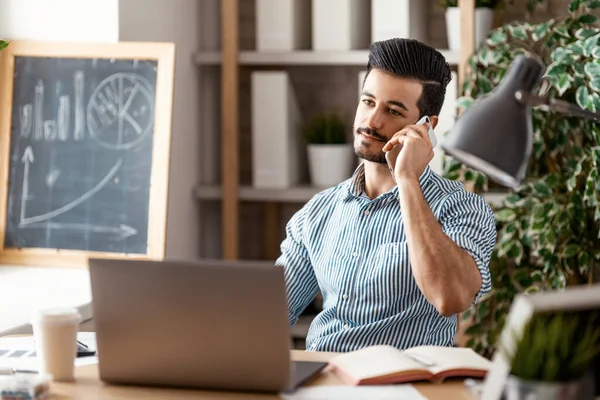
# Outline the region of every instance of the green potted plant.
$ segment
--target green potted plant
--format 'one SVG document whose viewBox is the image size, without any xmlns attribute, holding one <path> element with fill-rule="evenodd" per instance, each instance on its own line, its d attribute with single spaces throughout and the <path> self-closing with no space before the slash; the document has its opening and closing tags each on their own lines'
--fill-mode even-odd
<svg viewBox="0 0 600 400">
<path fill-rule="evenodd" d="M 460 10 L 458 7 L 458 0 L 440 0 L 440 6 L 445 9 L 446 30 L 449 49 L 452 51 L 459 51 L 461 45 Z M 475 43 L 478 44 L 482 42 L 491 30 L 493 25 L 493 10 L 498 2 L 498 0 L 476 0 L 475 5 Z"/>
<path fill-rule="evenodd" d="M 9 44 L 9 42 L 4 40 L 1 40 L 0 38 L 0 51 L 7 47 Z"/>
<path fill-rule="evenodd" d="M 594 359 L 600 352 L 600 321 L 595 313 L 586 312 L 584 313 L 545 313 L 535 314 L 528 322 L 520 333 L 512 332 L 512 341 L 514 345 L 510 350 L 508 346 L 499 348 L 510 365 L 510 373 L 505 386 L 506 400 L 542 400 L 577 399 L 582 400 L 593 399 L 593 381 L 592 372 Z"/>
<path fill-rule="evenodd" d="M 502 205 L 495 208 L 498 238 L 490 264 L 492 287 L 490 293 L 464 314 L 466 345 L 487 357 L 493 353 L 511 303 L 516 294 L 548 289 L 560 289 L 569 284 L 585 284 L 597 280 L 595 270 L 600 264 L 600 176 L 600 124 L 580 118 L 532 109 L 532 126 L 534 134 L 533 150 L 524 182 L 517 190 L 508 192 Z M 463 88 L 463 97 L 458 100 L 459 108 L 469 108 L 475 99 L 488 93 L 498 84 L 517 55 L 526 53 L 538 55 L 547 66 L 543 89 L 552 97 L 576 103 L 591 110 L 600 110 L 600 29 L 598 25 L 599 0 L 574 0 L 569 4 L 567 17 L 538 24 L 512 23 L 493 30 L 487 40 L 469 59 L 469 72 Z M 490 190 L 485 176 L 464 166 L 450 157 L 443 157 L 444 177 L 462 181 L 479 192 Z"/>
<path fill-rule="evenodd" d="M 355 158 L 352 144 L 347 142 L 347 130 L 345 124 L 337 113 L 326 113 L 316 115 L 310 122 L 302 127 L 302 131 L 307 144 L 309 172 L 312 184 L 319 187 L 329 187 L 335 185 L 348 178 L 351 174 Z"/>
</svg>

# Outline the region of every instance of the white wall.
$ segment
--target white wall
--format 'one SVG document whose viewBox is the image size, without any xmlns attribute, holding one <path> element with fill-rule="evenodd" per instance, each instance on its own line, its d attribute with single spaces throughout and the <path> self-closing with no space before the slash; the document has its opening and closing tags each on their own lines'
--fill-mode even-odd
<svg viewBox="0 0 600 400">
<path fill-rule="evenodd" d="M 7 39 L 62 41 L 114 42 L 118 40 L 119 30 L 118 0 L 0 0 L 0 37 Z"/>
<path fill-rule="evenodd" d="M 199 69 L 193 62 L 193 54 L 200 48 L 200 1 L 192 0 L 119 0 L 119 41 L 165 41 L 174 42 L 176 46 L 175 75 L 172 130 L 171 139 L 171 158 L 169 188 L 167 237 L 166 247 L 167 258 L 188 259 L 197 257 L 200 251 L 199 224 L 199 204 L 193 197 L 192 190 L 200 180 L 200 98 Z"/>
</svg>

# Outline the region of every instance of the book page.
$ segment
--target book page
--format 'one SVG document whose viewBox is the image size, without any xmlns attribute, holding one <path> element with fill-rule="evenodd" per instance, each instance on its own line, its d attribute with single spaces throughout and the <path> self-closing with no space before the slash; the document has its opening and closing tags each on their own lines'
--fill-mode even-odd
<svg viewBox="0 0 600 400">
<path fill-rule="evenodd" d="M 373 346 L 336 356 L 331 359 L 331 364 L 337 367 L 351 377 L 359 380 L 388 375 L 399 372 L 412 371 L 427 371 L 427 368 L 416 361 L 403 355 L 402 352 L 392 346 Z"/>
<path fill-rule="evenodd" d="M 441 346 L 420 346 L 405 350 L 408 355 L 415 355 L 420 358 L 432 361 L 434 365 L 427 368 L 434 374 L 437 374 L 444 371 L 451 370 L 473 370 L 488 371 L 491 367 L 491 362 L 478 354 L 470 348 L 445 347 Z"/>
</svg>

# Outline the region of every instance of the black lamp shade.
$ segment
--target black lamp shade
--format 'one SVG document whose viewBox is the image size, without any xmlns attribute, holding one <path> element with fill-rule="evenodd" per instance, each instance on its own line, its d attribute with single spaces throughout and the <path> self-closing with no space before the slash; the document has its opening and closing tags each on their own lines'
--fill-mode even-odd
<svg viewBox="0 0 600 400">
<path fill-rule="evenodd" d="M 492 92 L 478 100 L 458 118 L 454 126 L 440 145 L 446 153 L 464 164 L 485 174 L 491 179 L 507 187 L 517 188 L 525 174 L 528 160 L 531 153 L 533 139 L 530 106 L 517 100 L 515 94 L 518 90 L 529 94 L 538 85 L 546 67 L 535 57 L 518 56 L 513 63 L 504 78 Z"/>
</svg>

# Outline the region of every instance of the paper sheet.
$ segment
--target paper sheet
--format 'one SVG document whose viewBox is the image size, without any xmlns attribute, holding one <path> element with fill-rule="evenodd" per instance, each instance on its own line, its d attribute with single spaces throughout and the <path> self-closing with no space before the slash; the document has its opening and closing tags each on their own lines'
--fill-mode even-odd
<svg viewBox="0 0 600 400">
<path fill-rule="evenodd" d="M 18 369 L 37 370 L 38 368 L 37 362 L 38 358 L 34 356 L 35 348 L 32 336 L 25 336 L 21 337 L 0 337 L 0 367 L 13 367 Z M 77 339 L 92 349 L 96 350 L 95 332 L 79 332 Z M 97 354 L 93 356 L 81 357 L 77 357 L 75 360 L 75 366 L 94 364 L 98 362 Z"/>
<path fill-rule="evenodd" d="M 304 387 L 291 394 L 285 394 L 279 395 L 285 400 L 428 400 L 411 385 L 407 383 L 402 385 L 383 385 L 361 386 L 326 386 Z"/>
</svg>

